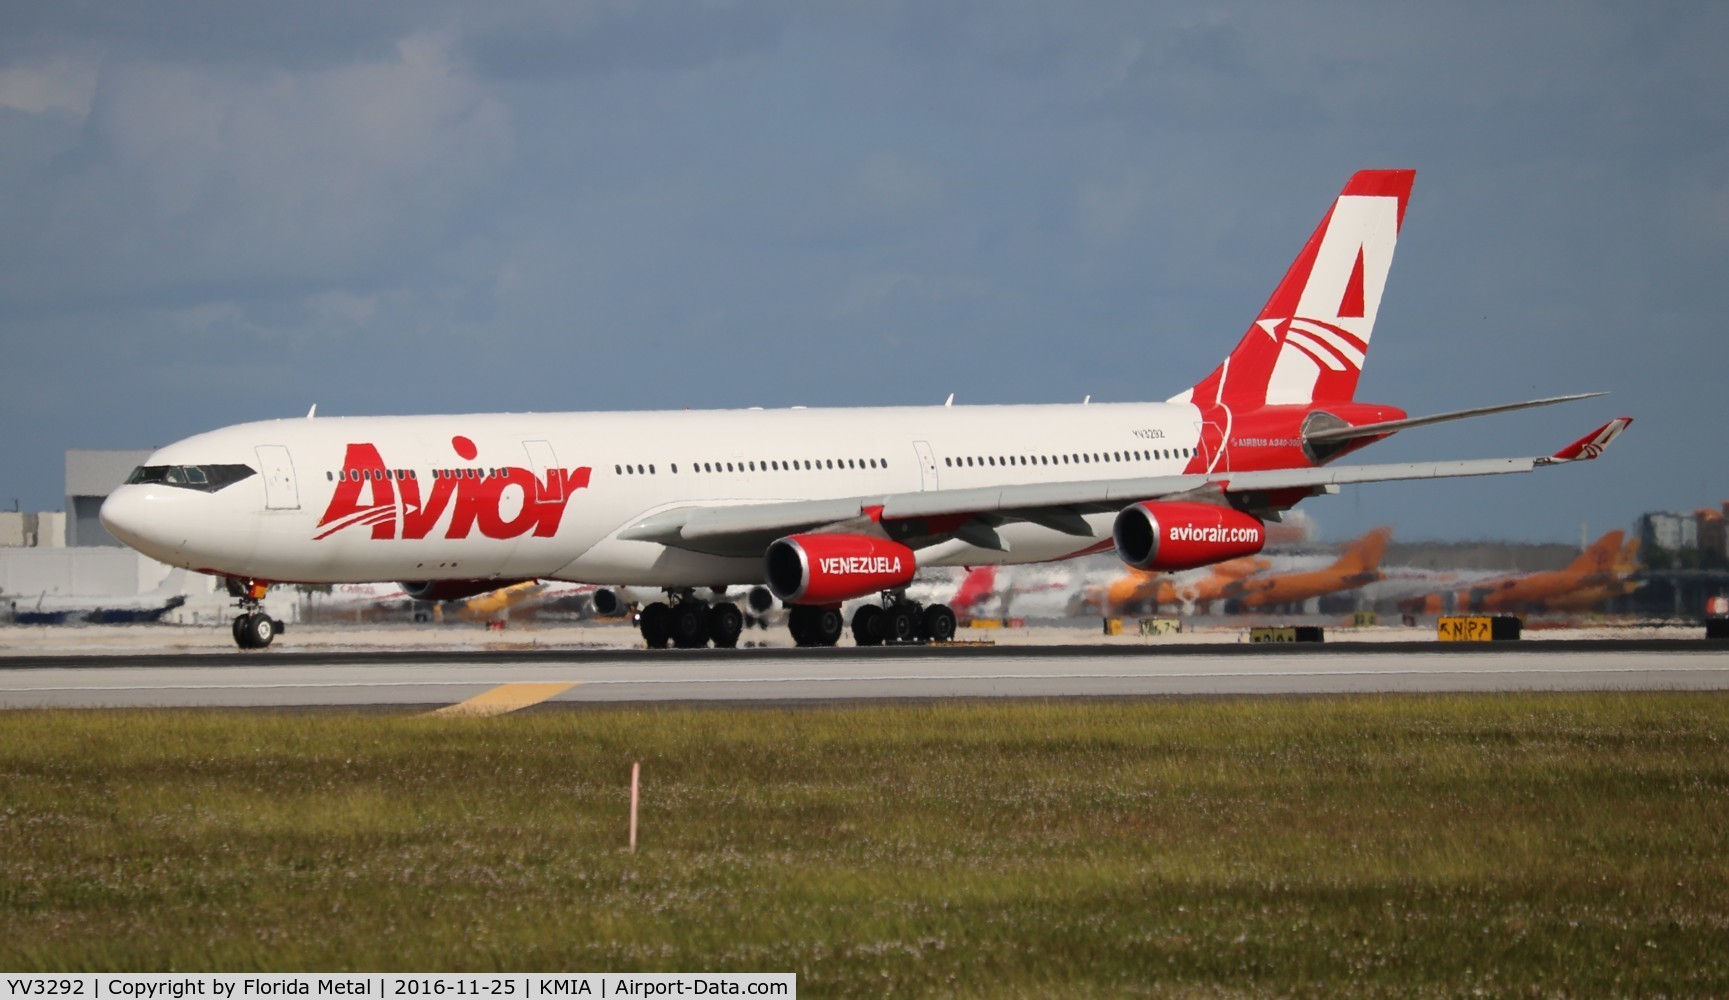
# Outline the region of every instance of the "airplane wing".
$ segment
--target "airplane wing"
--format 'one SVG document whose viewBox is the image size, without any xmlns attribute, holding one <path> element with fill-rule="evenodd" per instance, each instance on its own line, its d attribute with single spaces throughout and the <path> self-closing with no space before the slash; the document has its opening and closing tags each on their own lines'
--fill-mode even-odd
<svg viewBox="0 0 1729 1000">
<path fill-rule="evenodd" d="M 626 526 L 617 537 L 719 555 L 755 555 L 780 536 L 801 531 L 868 529 L 872 523 L 923 522 L 900 538 L 915 546 L 955 537 L 983 548 L 1003 548 L 994 527 L 1021 520 L 1081 538 L 1097 537 L 1081 515 L 1116 510 L 1141 500 L 1213 498 L 1263 517 L 1274 517 L 1308 496 L 1320 495 L 1344 484 L 1513 474 L 1597 457 L 1633 420 L 1621 416 L 1549 456 L 1346 466 L 1027 484 L 818 500 L 679 507 L 659 511 Z"/>
</svg>

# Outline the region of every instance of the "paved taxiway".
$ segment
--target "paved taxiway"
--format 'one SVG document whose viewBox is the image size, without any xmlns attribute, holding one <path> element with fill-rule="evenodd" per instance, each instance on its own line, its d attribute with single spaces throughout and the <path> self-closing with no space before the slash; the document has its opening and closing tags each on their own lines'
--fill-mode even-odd
<svg viewBox="0 0 1729 1000">
<path fill-rule="evenodd" d="M 602 702 L 801 701 L 812 700 L 1555 690 L 1729 690 L 1729 644 L 1697 640 L 1535 641 L 1479 646 L 1396 643 L 1363 643 L 1294 647 L 1193 645 L 945 648 L 693 651 L 599 650 L 207 653 L 134 656 L 13 656 L 0 661 L 0 707 L 197 706 L 444 706 L 482 696 L 506 684 L 547 685 L 554 705 Z"/>
</svg>

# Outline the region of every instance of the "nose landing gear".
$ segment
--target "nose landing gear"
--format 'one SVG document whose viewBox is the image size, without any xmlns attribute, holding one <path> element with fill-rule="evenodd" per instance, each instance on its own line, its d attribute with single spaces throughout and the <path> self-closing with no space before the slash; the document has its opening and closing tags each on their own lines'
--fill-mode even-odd
<svg viewBox="0 0 1729 1000">
<path fill-rule="evenodd" d="M 267 581 L 246 580 L 230 577 L 227 582 L 229 593 L 237 598 L 242 613 L 233 619 L 232 633 L 238 647 L 242 649 L 260 649 L 268 647 L 277 635 L 283 634 L 286 630 L 282 620 L 272 618 L 263 611 L 262 601 L 270 585 Z"/>
</svg>

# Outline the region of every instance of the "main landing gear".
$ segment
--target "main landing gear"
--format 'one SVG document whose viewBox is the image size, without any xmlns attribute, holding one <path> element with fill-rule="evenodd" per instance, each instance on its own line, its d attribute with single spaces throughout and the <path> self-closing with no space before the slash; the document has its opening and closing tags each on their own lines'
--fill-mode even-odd
<svg viewBox="0 0 1729 1000">
<path fill-rule="evenodd" d="M 232 633 L 238 647 L 242 649 L 261 649 L 269 646 L 277 635 L 283 634 L 286 630 L 282 620 L 272 618 L 263 611 L 262 602 L 269 586 L 268 582 L 252 580 L 242 580 L 230 577 L 227 582 L 229 593 L 237 598 L 241 612 L 232 622 Z"/>
<path fill-rule="evenodd" d="M 874 646 L 888 644 L 908 644 L 927 641 L 946 642 L 953 638 L 957 626 L 956 617 L 950 608 L 941 604 L 922 606 L 902 595 L 885 595 L 885 605 L 864 605 L 853 614 L 852 629 L 857 646 Z"/>
<path fill-rule="evenodd" d="M 844 620 L 839 607 L 794 605 L 789 607 L 789 629 L 796 645 L 800 647 L 835 646 L 844 632 Z"/>
<path fill-rule="evenodd" d="M 676 595 L 668 593 L 673 603 L 654 602 L 644 607 L 639 614 L 638 623 L 643 639 L 649 648 L 666 648 L 669 643 L 678 648 L 701 648 L 712 642 L 716 648 L 735 648 L 743 628 L 744 616 L 736 604 L 729 601 L 718 601 L 712 604 L 686 591 Z"/>
<path fill-rule="evenodd" d="M 654 602 L 642 608 L 636 619 L 645 644 L 651 649 L 678 648 L 703 648 L 711 643 L 717 648 L 737 647 L 746 619 L 738 604 L 725 600 L 708 601 L 687 590 L 668 593 L 668 602 Z M 949 641 L 956 632 L 956 617 L 949 607 L 939 604 L 924 606 L 899 594 L 884 594 L 884 605 L 863 605 L 854 614 L 850 625 L 858 646 Z M 839 606 L 788 605 L 788 628 L 797 647 L 827 647 L 837 645 L 846 630 L 846 621 Z"/>
</svg>

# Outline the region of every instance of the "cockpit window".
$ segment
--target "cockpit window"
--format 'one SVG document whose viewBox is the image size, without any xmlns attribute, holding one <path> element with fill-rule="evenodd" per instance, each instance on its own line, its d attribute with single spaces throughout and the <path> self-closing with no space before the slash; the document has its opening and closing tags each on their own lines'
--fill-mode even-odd
<svg viewBox="0 0 1729 1000">
<path fill-rule="evenodd" d="M 187 466 L 142 466 L 135 468 L 126 481 L 127 484 L 165 484 L 205 492 L 213 493 L 256 474 L 252 468 L 242 464 Z"/>
</svg>

